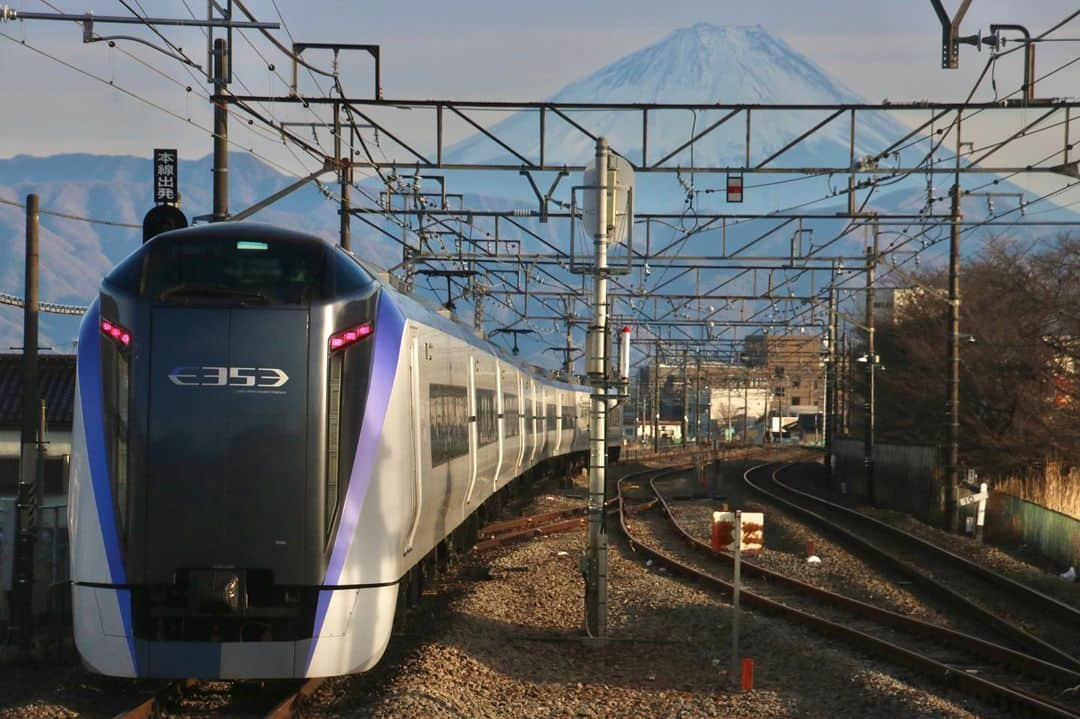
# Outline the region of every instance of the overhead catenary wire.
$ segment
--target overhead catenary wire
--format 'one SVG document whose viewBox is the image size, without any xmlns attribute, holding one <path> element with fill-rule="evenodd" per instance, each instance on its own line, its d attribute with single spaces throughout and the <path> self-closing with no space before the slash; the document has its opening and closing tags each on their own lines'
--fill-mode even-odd
<svg viewBox="0 0 1080 719">
<path fill-rule="evenodd" d="M 866 206 L 874 192 L 879 188 L 894 184 L 913 174 L 909 173 L 900 173 L 877 178 L 872 181 L 868 181 L 864 184 L 861 183 L 857 188 L 859 191 L 869 189 L 869 193 L 863 201 L 860 209 Z M 316 160 L 320 159 L 317 153 L 313 151 L 316 145 L 322 152 L 322 158 L 325 159 L 328 155 L 322 145 L 321 141 L 316 137 L 314 146 L 297 145 L 306 153 L 309 154 Z M 282 142 L 296 161 L 302 165 L 305 163 L 293 151 L 293 145 L 295 144 L 284 131 L 281 131 Z M 792 209 L 798 209 L 828 200 L 841 193 L 833 192 L 823 197 L 798 205 L 794 205 Z M 356 188 L 364 197 L 372 201 L 374 207 L 380 207 L 377 199 L 361 185 L 357 185 L 356 183 L 352 183 L 352 187 Z M 930 139 L 932 144 L 936 146 L 930 150 L 930 155 L 933 155 L 934 151 L 941 146 L 948 136 L 948 131 L 947 131 L 937 143 L 933 143 L 934 138 L 930 138 L 924 137 L 918 138 L 917 142 L 925 142 Z M 801 181 L 819 176 L 819 174 L 808 174 L 797 178 L 790 178 L 774 183 L 762 183 L 762 187 L 768 184 L 779 184 L 788 182 Z M 391 217 L 392 213 L 387 212 L 383 214 L 384 219 L 391 221 L 400 226 L 410 226 L 410 231 L 419 232 L 424 231 L 422 226 L 416 230 L 412 230 L 409 222 L 402 223 L 395 218 Z M 363 140 L 363 136 L 361 133 L 361 149 L 368 154 L 369 159 L 375 165 L 370 148 L 366 147 Z M 326 195 L 328 200 L 334 199 L 323 183 L 319 182 L 316 184 L 323 190 Z M 965 119 L 975 113 L 968 113 L 963 110 L 959 110 L 956 114 L 957 120 L 962 115 Z M 351 114 L 351 110 L 347 110 L 352 127 L 352 131 L 357 132 L 360 134 L 355 126 L 355 121 Z M 339 90 L 340 95 L 340 79 L 329 73 L 325 73 L 329 77 L 334 77 L 335 81 L 335 85 Z M 289 35 L 291 40 L 291 34 L 284 22 L 284 18 L 282 18 L 285 31 Z M 256 48 L 252 47 L 265 61 L 265 56 L 262 56 Z M 278 12 L 280 17 L 280 10 L 275 2 L 275 8 Z M 446 261 L 454 261 L 453 257 L 447 257 Z M 1042 131 L 1051 128 L 1041 128 L 1037 131 Z M 495 262 L 499 261 L 499 258 L 495 258 L 491 261 Z M 470 226 L 475 226 L 474 222 L 470 221 Z M 268 33 L 263 33 L 269 37 L 273 37 Z M 303 67 L 307 63 L 300 62 Z M 312 69 L 308 68 L 306 70 L 310 73 Z M 961 156 L 969 153 L 961 152 Z M 279 80 L 285 81 L 281 78 L 279 73 Z M 459 218 L 458 222 L 464 224 Z M 449 250 L 449 247 L 444 247 L 444 249 Z M 695 219 L 695 225 L 699 224 Z M 933 228 L 927 228 L 927 232 Z M 463 240 L 459 235 L 459 241 Z M 987 67 L 993 68 L 992 64 Z M 380 153 L 383 149 L 379 147 Z M 128 3 L 123 3 L 126 7 Z M 479 262 L 483 263 L 485 261 L 481 260 Z M 667 271 L 667 266 L 663 271 Z M 250 39 L 247 43 L 251 44 Z M 273 124 L 269 127 L 275 127 Z M 445 243 L 445 239 L 441 240 Z M 641 309 L 640 304 L 638 309 Z M 1033 132 L 1029 134 L 1035 134 Z M 846 232 L 841 235 L 848 233 Z M 287 52 L 287 50 L 282 50 Z"/>
<path fill-rule="evenodd" d="M 117 83 L 56 56 L 22 39 L 17 38 L 0 30 L 0 36 L 35 53 L 43 56 L 71 70 L 111 88 L 133 99 L 168 115 L 173 118 L 205 132 L 213 138 L 213 130 L 189 117 L 184 116 Z M 252 148 L 245 147 L 233 139 L 229 139 L 230 144 L 254 156 L 290 176 L 302 176 L 278 162 L 256 151 Z"/>
<path fill-rule="evenodd" d="M 88 217 L 60 211 L 39 208 L 39 214 L 54 216 L 59 218 L 88 223 L 105 225 L 130 229 L 142 229 L 142 224 L 128 223 L 119 221 Z M 2 204 L 25 209 L 25 203 L 0 197 L 0 204 Z"/>
</svg>

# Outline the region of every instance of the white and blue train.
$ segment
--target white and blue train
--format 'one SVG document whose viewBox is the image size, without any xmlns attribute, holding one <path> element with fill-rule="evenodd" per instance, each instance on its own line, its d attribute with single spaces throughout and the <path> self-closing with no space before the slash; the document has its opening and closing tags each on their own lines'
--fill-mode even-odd
<svg viewBox="0 0 1080 719">
<path fill-rule="evenodd" d="M 589 389 L 544 377 L 412 297 L 393 290 L 353 255 L 318 238 L 257 224 L 221 223 L 162 234 L 139 248 L 108 275 L 81 325 L 70 485 L 71 574 L 76 648 L 94 672 L 125 677 L 265 678 L 326 676 L 365 671 L 381 659 L 404 596 L 415 594 L 422 569 L 476 523 L 478 511 L 510 482 L 542 465 L 580 463 L 586 457 L 590 410 Z M 608 454 L 618 453 L 619 426 L 611 422 Z"/>
</svg>

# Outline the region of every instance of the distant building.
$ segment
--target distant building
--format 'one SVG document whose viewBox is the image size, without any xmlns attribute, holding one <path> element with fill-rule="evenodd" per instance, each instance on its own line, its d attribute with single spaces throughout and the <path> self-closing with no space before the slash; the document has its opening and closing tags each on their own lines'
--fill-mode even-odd
<svg viewBox="0 0 1080 719">
<path fill-rule="evenodd" d="M 900 288 L 888 287 L 874 289 L 874 315 L 876 324 L 892 325 L 905 319 L 909 314 L 912 308 L 918 305 L 926 293 L 922 288 L 916 287 Z"/>
<path fill-rule="evenodd" d="M 764 413 L 766 389 L 764 370 L 717 360 L 698 360 L 688 354 L 685 369 L 682 362 L 663 362 L 657 367 L 648 363 L 639 369 L 632 390 L 631 400 L 623 412 L 627 425 L 636 425 L 635 436 L 644 441 L 652 440 L 655 424 L 657 435 L 680 443 L 684 435 L 690 441 L 723 438 L 724 430 L 729 426 L 742 427 L 744 404 L 752 424 L 759 422 Z"/>
<path fill-rule="evenodd" d="M 825 376 L 822 354 L 824 348 L 822 334 L 788 334 L 782 335 L 755 334 L 746 338 L 744 355 L 747 366 L 761 368 L 768 379 L 768 414 L 796 418 L 799 414 L 817 412 L 824 402 Z"/>
</svg>

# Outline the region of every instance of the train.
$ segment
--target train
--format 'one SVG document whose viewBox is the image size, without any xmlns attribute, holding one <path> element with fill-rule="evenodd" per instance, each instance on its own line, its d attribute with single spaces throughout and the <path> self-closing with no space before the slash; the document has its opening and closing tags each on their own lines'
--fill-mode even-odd
<svg viewBox="0 0 1080 719">
<path fill-rule="evenodd" d="M 80 326 L 69 492 L 70 555 L 74 637 L 79 656 L 91 672 L 118 677 L 238 679 L 318 677 L 362 672 L 374 667 L 386 649 L 395 621 L 433 562 L 475 534 L 478 520 L 516 479 L 553 468 L 581 467 L 587 455 L 592 391 L 522 363 L 434 305 L 394 288 L 385 273 L 332 242 L 310 235 L 258 223 L 222 222 L 166 232 L 145 243 L 106 275 Z M 608 401 L 608 457 L 617 458 L 622 429 Z"/>
</svg>

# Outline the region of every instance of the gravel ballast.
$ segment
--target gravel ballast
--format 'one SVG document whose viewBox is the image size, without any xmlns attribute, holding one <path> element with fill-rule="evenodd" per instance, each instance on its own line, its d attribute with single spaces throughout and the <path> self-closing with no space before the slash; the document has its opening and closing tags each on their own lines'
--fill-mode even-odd
<svg viewBox="0 0 1080 719">
<path fill-rule="evenodd" d="M 784 621 L 751 613 L 743 613 L 741 654 L 755 660 L 755 690 L 735 693 L 726 687 L 731 609 L 721 598 L 650 566 L 627 546 L 610 519 L 609 639 L 602 643 L 583 639 L 583 582 L 579 569 L 585 531 L 575 530 L 464 557 L 408 617 L 404 633 L 395 637 L 382 663 L 368 674 L 330 679 L 317 694 L 304 716 L 331 717 L 790 717 L 984 717 L 1007 716 Z M 131 683 L 116 685 L 86 679 L 75 666 L 54 671 L 9 668 L 0 686 L 0 717 L 107 717 L 118 709 L 101 697 L 102 687 L 117 687 L 134 696 Z M 582 504 L 583 476 L 567 492 L 547 489 L 519 511 L 530 514 Z M 803 561 L 798 551 L 806 539 L 791 527 L 772 561 L 789 569 Z M 813 575 L 837 587 L 857 586 L 858 568 L 844 574 L 835 568 Z M 247 716 L 180 706 L 167 716 Z M 836 565 L 840 554 L 818 540 L 818 551 Z M 895 600 L 912 612 L 920 611 L 901 592 Z M 684 511 L 697 512 L 688 502 Z"/>
<path fill-rule="evenodd" d="M 582 640 L 583 583 L 577 564 L 584 550 L 584 531 L 551 536 L 467 558 L 464 564 L 490 567 L 490 581 L 448 582 L 447 589 L 453 597 L 435 621 L 435 630 L 368 675 L 334 680 L 323 689 L 314 710 L 317 716 L 414 717 L 447 716 L 486 717 L 838 717 L 968 717 L 997 715 L 965 698 L 925 686 L 897 671 L 781 620 L 744 613 L 741 654 L 755 659 L 755 691 L 733 693 L 726 688 L 731 609 L 714 595 L 650 567 L 617 536 L 616 522 L 610 521 L 609 641 L 600 644 Z M 560 503 L 546 498 L 536 508 L 537 513 Z"/>
</svg>

